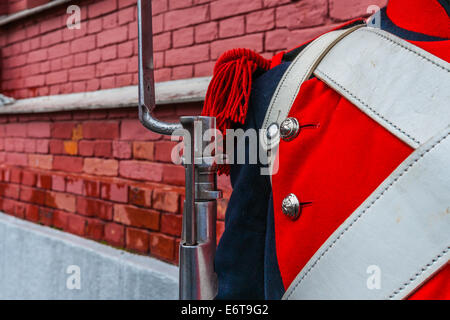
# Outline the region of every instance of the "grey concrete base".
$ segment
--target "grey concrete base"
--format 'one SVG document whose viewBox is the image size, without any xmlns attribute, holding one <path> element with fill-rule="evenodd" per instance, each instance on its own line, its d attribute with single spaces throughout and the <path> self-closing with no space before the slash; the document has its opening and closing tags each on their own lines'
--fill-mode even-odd
<svg viewBox="0 0 450 320">
<path fill-rule="evenodd" d="M 22 220 L 0 213 L 0 299 L 178 299 L 178 268 L 149 257 L 138 256 L 69 234 Z"/>
</svg>

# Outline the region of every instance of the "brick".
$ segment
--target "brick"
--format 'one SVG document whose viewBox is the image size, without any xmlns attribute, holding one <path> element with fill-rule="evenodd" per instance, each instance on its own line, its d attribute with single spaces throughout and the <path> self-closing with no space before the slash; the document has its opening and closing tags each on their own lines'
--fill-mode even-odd
<svg viewBox="0 0 450 320">
<path fill-rule="evenodd" d="M 161 232 L 165 233 L 166 234 L 179 237 L 181 236 L 182 226 L 182 216 L 180 215 L 168 214 L 162 214 L 161 219 Z"/>
<path fill-rule="evenodd" d="M 211 58 L 216 59 L 222 54 L 226 51 L 235 48 L 242 47 L 247 48 L 253 50 L 257 52 L 262 52 L 263 48 L 263 34 L 251 34 L 253 35 L 248 35 L 236 38 L 226 39 L 228 40 L 221 40 L 211 43 Z"/>
<path fill-rule="evenodd" d="M 132 250 L 142 253 L 147 253 L 149 250 L 149 241 L 150 237 L 148 231 L 131 228 L 126 228 L 126 248 Z"/>
<path fill-rule="evenodd" d="M 119 167 L 119 172 L 120 176 L 131 179 L 159 182 L 162 181 L 163 168 L 161 164 L 144 162 L 142 161 L 121 161 Z"/>
<path fill-rule="evenodd" d="M 244 34 L 245 30 L 245 24 L 244 17 L 242 16 L 237 16 L 239 17 L 235 17 L 220 21 L 219 28 L 219 36 L 222 38 L 237 36 Z"/>
<path fill-rule="evenodd" d="M 34 186 L 36 185 L 37 177 L 35 173 L 27 171 L 23 171 L 22 176 L 22 184 L 28 186 Z"/>
<path fill-rule="evenodd" d="M 231 0 L 225 1 L 216 1 L 211 3 L 211 19 L 214 20 L 225 17 L 232 16 L 247 12 L 252 12 L 262 8 L 262 1 L 253 1 Z"/>
<path fill-rule="evenodd" d="M 5 197 L 13 199 L 19 199 L 20 189 L 19 185 L 9 184 L 1 183 L 0 186 L 0 194 Z"/>
<path fill-rule="evenodd" d="M 37 187 L 43 189 L 51 190 L 52 188 L 52 176 L 45 174 L 39 174 L 37 178 Z"/>
<path fill-rule="evenodd" d="M 53 46 L 48 49 L 48 59 L 50 60 L 56 58 L 65 57 L 69 56 L 70 52 L 70 43 L 67 42 L 65 43 L 58 44 Z M 70 67 L 65 62 L 64 64 L 66 67 Z M 69 58 L 72 59 L 72 57 Z"/>
<path fill-rule="evenodd" d="M 131 41 L 130 41 L 118 45 L 118 57 L 121 58 L 127 58 L 132 56 L 134 51 L 134 43 Z"/>
<path fill-rule="evenodd" d="M 173 45 L 175 48 L 178 47 L 183 47 L 191 45 L 194 43 L 194 29 L 195 28 L 191 27 L 189 28 L 185 28 L 177 30 L 173 32 Z"/>
<path fill-rule="evenodd" d="M 117 57 L 117 45 L 111 45 L 113 46 L 109 46 L 102 49 L 101 52 L 102 61 L 106 61 L 116 59 Z"/>
<path fill-rule="evenodd" d="M 64 154 L 64 142 L 61 140 L 50 140 L 49 145 L 49 149 L 51 154 Z"/>
<path fill-rule="evenodd" d="M 52 122 L 52 127 L 51 134 L 52 138 L 59 139 L 68 139 L 72 138 L 72 132 L 76 125 L 72 122 L 54 122 L 53 124 Z"/>
<path fill-rule="evenodd" d="M 151 206 L 152 194 L 152 190 L 150 189 L 135 187 L 130 187 L 129 190 L 129 203 L 137 206 L 147 207 L 150 208 Z"/>
<path fill-rule="evenodd" d="M 59 191 L 65 191 L 65 177 L 63 176 L 55 175 L 53 176 L 52 177 L 52 190 Z"/>
<path fill-rule="evenodd" d="M 330 12 L 330 17 L 335 20 L 340 21 L 344 21 L 365 16 L 368 14 L 369 5 L 373 5 L 382 8 L 386 6 L 388 1 L 386 0 L 377 0 L 369 2 L 365 1 L 356 0 L 352 0 L 346 1 L 345 5 L 335 0 L 330 0 L 329 8 Z"/>
<path fill-rule="evenodd" d="M 83 180 L 81 179 L 71 177 L 67 177 L 66 180 L 66 192 L 81 195 L 83 194 L 83 185 L 84 187 Z"/>
<path fill-rule="evenodd" d="M 248 14 L 246 17 L 246 32 L 249 33 L 268 30 L 275 28 L 275 9 L 269 9 Z"/>
<path fill-rule="evenodd" d="M 45 204 L 46 195 L 45 191 L 40 190 L 27 187 L 21 187 L 20 194 L 20 200 L 22 201 L 29 202 L 34 204 L 43 205 Z"/>
<path fill-rule="evenodd" d="M 34 205 L 29 204 L 25 206 L 25 219 L 29 221 L 36 222 L 40 221 L 39 220 L 39 207 Z"/>
<path fill-rule="evenodd" d="M 103 239 L 104 233 L 104 229 L 105 223 L 99 220 L 93 219 L 86 219 L 85 236 L 88 238 L 99 241 Z"/>
<path fill-rule="evenodd" d="M 116 28 L 102 32 L 97 35 L 97 43 L 98 47 L 102 47 L 123 42 L 127 40 L 128 38 L 128 27 L 126 26 L 121 26 L 123 27 Z"/>
<path fill-rule="evenodd" d="M 100 200 L 90 199 L 83 197 L 77 197 L 77 212 L 84 215 L 91 217 L 97 217 L 104 220 L 111 220 L 113 216 L 113 209 L 112 204 Z"/>
<path fill-rule="evenodd" d="M 191 65 L 185 65 L 187 66 L 182 66 L 174 67 L 172 70 L 172 79 L 176 80 L 177 79 L 183 79 L 192 78 L 193 74 L 193 66 Z"/>
<path fill-rule="evenodd" d="M 164 165 L 163 168 L 163 182 L 168 184 L 175 185 L 183 186 L 184 185 L 185 177 L 185 170 L 183 166 L 179 165 Z"/>
<path fill-rule="evenodd" d="M 139 141 L 148 140 L 152 141 L 161 139 L 162 136 L 150 131 L 143 126 L 136 118 L 132 120 L 124 120 L 121 122 L 120 135 L 120 140 L 135 140 Z"/>
<path fill-rule="evenodd" d="M 172 46 L 172 40 L 171 33 L 169 32 L 165 32 L 167 33 L 164 33 L 157 35 L 154 36 L 154 50 L 155 52 L 164 51 L 171 48 Z"/>
<path fill-rule="evenodd" d="M 120 75 L 126 73 L 131 62 L 132 63 L 133 62 L 128 59 L 117 59 L 113 61 L 110 61 L 102 62 L 97 65 L 96 74 L 98 77 L 102 77 L 116 75 Z"/>
<path fill-rule="evenodd" d="M 24 219 L 25 217 L 26 205 L 22 203 L 17 203 L 15 207 L 14 214 L 17 218 Z"/>
<path fill-rule="evenodd" d="M 13 200 L 7 199 L 3 199 L 3 212 L 8 213 L 6 214 L 14 215 L 15 213 L 15 208 L 18 203 L 19 205 L 19 203 Z"/>
<path fill-rule="evenodd" d="M 7 164 L 19 166 L 27 166 L 28 164 L 28 159 L 26 154 L 20 153 L 8 153 L 7 152 L 5 161 Z"/>
<path fill-rule="evenodd" d="M 118 23 L 118 19 L 117 12 L 113 12 L 113 13 L 107 15 L 102 18 L 102 25 L 104 30 L 109 29 L 116 27 Z M 121 14 L 123 13 L 122 11 Z"/>
<path fill-rule="evenodd" d="M 27 124 L 13 123 L 11 124 L 6 124 L 5 127 L 5 136 L 10 137 L 26 137 L 26 132 Z"/>
<path fill-rule="evenodd" d="M 207 23 L 204 23 L 197 26 L 195 26 L 195 41 L 196 43 L 209 42 L 218 39 L 219 35 L 219 30 L 218 23 L 216 22 L 211 22 Z"/>
<path fill-rule="evenodd" d="M 125 228 L 121 225 L 114 223 L 107 223 L 105 224 L 104 233 L 104 240 L 113 245 L 113 246 L 124 247 L 125 241 Z"/>
<path fill-rule="evenodd" d="M 165 21 L 165 30 L 172 30 L 177 29 L 188 26 L 201 23 L 208 20 L 208 8 L 207 4 L 202 6 L 198 6 L 179 10 L 173 10 L 166 13 L 164 21 Z"/>
<path fill-rule="evenodd" d="M 60 43 L 62 40 L 62 31 L 60 30 L 56 30 L 56 31 L 46 34 L 41 37 L 41 43 L 42 47 L 48 47 L 55 44 Z"/>
<path fill-rule="evenodd" d="M 120 223 L 131 226 L 136 227 L 145 228 L 153 230 L 159 230 L 159 225 L 160 215 L 157 211 L 151 210 L 142 209 L 135 207 L 126 205 L 114 204 L 114 221 Z"/>
<path fill-rule="evenodd" d="M 152 160 L 154 160 L 154 143 L 152 142 L 134 142 L 133 145 L 133 155 L 135 159 Z"/>
<path fill-rule="evenodd" d="M 94 65 L 87 65 L 89 66 L 84 66 L 76 68 L 72 68 L 70 71 L 69 76 L 69 80 L 72 81 L 88 80 L 94 78 L 96 73 Z"/>
<path fill-rule="evenodd" d="M 6 138 L 5 141 L 5 151 L 12 151 L 19 152 L 23 152 L 25 148 L 25 140 L 21 138 Z"/>
<path fill-rule="evenodd" d="M 51 170 L 53 167 L 53 156 L 49 155 L 30 154 L 28 157 L 28 164 L 30 167 L 47 170 Z"/>
<path fill-rule="evenodd" d="M 47 154 L 49 151 L 49 140 L 45 139 L 38 139 L 36 142 L 36 152 L 38 153 Z"/>
<path fill-rule="evenodd" d="M 12 168 L 10 172 L 10 182 L 20 184 L 21 182 L 22 172 L 23 171 L 17 168 Z"/>
<path fill-rule="evenodd" d="M 53 217 L 52 226 L 61 230 L 66 230 L 67 228 L 69 214 L 63 211 L 59 210 L 55 210 L 53 213 Z"/>
<path fill-rule="evenodd" d="M 75 141 L 64 141 L 63 145 L 64 147 L 64 153 L 66 154 L 73 155 L 77 155 L 78 153 L 78 143 Z"/>
<path fill-rule="evenodd" d="M 86 218 L 74 214 L 70 214 L 69 216 L 68 214 L 67 227 L 67 231 L 73 234 L 81 236 L 84 236 L 87 222 Z"/>
<path fill-rule="evenodd" d="M 276 9 L 276 17 L 275 19 L 277 28 L 281 28 L 286 27 L 291 30 L 296 29 L 318 26 L 325 24 L 327 17 L 327 0 L 304 0 L 304 1 L 293 3 L 289 5 L 283 6 Z"/>
<path fill-rule="evenodd" d="M 91 18 L 97 17 L 114 11 L 117 9 L 117 2 L 115 1 L 99 1 L 93 3 L 89 5 L 87 9 L 88 11 L 88 17 Z"/>
<path fill-rule="evenodd" d="M 83 194 L 86 196 L 90 197 L 99 198 L 100 196 L 100 183 L 99 181 L 91 180 L 84 180 Z"/>
<path fill-rule="evenodd" d="M 27 59 L 28 63 L 40 62 L 46 60 L 48 57 L 48 50 L 46 49 L 39 49 L 41 50 L 36 50 L 29 53 Z"/>
<path fill-rule="evenodd" d="M 68 75 L 67 70 L 63 70 L 61 71 L 55 72 L 47 74 L 46 77 L 46 84 L 48 85 L 64 83 L 67 83 L 68 79 Z"/>
<path fill-rule="evenodd" d="M 175 152 L 175 147 L 179 145 L 178 144 L 177 142 L 165 141 L 155 142 L 155 160 L 164 162 L 173 163 L 172 157 L 172 153 Z"/>
<path fill-rule="evenodd" d="M 135 6 L 128 8 L 120 11 L 119 18 L 118 16 L 119 21 L 119 25 L 125 24 L 126 23 L 131 22 L 135 20 L 136 8 Z"/>
<path fill-rule="evenodd" d="M 53 216 L 54 210 L 52 209 L 41 207 L 39 207 L 39 223 L 44 225 L 48 226 L 52 225 L 53 220 Z"/>
<path fill-rule="evenodd" d="M 175 239 L 171 237 L 160 234 L 154 233 L 150 233 L 150 252 L 152 256 L 155 256 L 168 261 L 173 261 L 175 256 Z"/>
<path fill-rule="evenodd" d="M 35 153 L 36 151 L 36 140 L 35 140 L 28 139 L 24 141 L 24 149 L 25 153 Z"/>
<path fill-rule="evenodd" d="M 74 172 L 79 173 L 83 171 L 83 158 L 78 157 L 64 156 L 54 156 L 53 163 L 53 169 L 56 170 L 68 172 Z"/>
<path fill-rule="evenodd" d="M 178 206 L 179 202 L 179 195 L 178 193 L 167 190 L 161 189 L 163 190 L 153 190 L 152 201 L 152 206 L 154 209 L 161 210 L 172 213 L 177 213 L 179 208 Z"/>
<path fill-rule="evenodd" d="M 84 140 L 79 142 L 79 154 L 83 156 L 93 156 L 96 143 L 97 142 L 93 141 Z"/>
<path fill-rule="evenodd" d="M 57 29 L 63 26 L 62 17 L 63 16 L 54 16 L 50 18 L 41 21 L 40 28 L 42 34 L 47 32 L 53 30 Z"/>
<path fill-rule="evenodd" d="M 197 45 L 189 47 L 169 50 L 166 53 L 165 62 L 166 66 L 174 66 L 184 64 L 188 64 L 201 62 L 209 60 L 209 44 L 200 44 L 202 45 Z"/>
<path fill-rule="evenodd" d="M 127 185 L 123 183 L 102 183 L 101 186 L 101 195 L 102 199 L 109 200 L 116 202 L 118 202 L 127 203 L 128 201 L 128 185 Z"/>
<path fill-rule="evenodd" d="M 46 206 L 71 212 L 75 212 L 76 210 L 76 197 L 73 195 L 64 193 L 56 192 L 47 192 L 45 198 L 45 204 Z"/>
<path fill-rule="evenodd" d="M 119 165 L 117 160 L 108 160 L 96 158 L 86 158 L 84 162 L 84 164 L 83 171 L 89 174 L 105 176 L 117 176 L 118 172 L 118 169 Z"/>
<path fill-rule="evenodd" d="M 117 139 L 119 136 L 119 127 L 118 122 L 93 121 L 92 121 L 87 122 L 83 123 L 83 134 L 86 139 Z"/>
<path fill-rule="evenodd" d="M 96 157 L 104 157 L 108 158 L 112 156 L 112 143 L 109 141 L 99 141 L 95 143 L 95 147 L 94 154 Z"/>
</svg>

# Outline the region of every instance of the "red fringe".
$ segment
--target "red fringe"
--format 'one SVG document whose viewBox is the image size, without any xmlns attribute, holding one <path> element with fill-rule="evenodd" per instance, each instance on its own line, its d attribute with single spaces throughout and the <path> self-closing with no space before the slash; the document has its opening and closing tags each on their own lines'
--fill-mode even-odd
<svg viewBox="0 0 450 320">
<path fill-rule="evenodd" d="M 202 115 L 216 117 L 217 127 L 225 138 L 226 130 L 231 128 L 235 124 L 244 124 L 246 118 L 252 84 L 252 74 L 259 68 L 265 70 L 270 70 L 271 62 L 253 51 L 246 49 L 234 49 L 224 53 L 215 64 L 213 77 L 208 88 Z M 219 174 L 229 174 L 229 165 L 219 165 Z"/>
</svg>

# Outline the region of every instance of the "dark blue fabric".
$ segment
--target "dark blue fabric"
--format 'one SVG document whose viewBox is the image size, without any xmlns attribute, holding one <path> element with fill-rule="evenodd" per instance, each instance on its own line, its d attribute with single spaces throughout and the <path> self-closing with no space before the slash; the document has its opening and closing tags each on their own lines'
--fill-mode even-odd
<svg viewBox="0 0 450 320">
<path fill-rule="evenodd" d="M 257 164 L 237 164 L 231 166 L 230 178 L 233 190 L 226 213 L 225 224 L 225 230 L 218 246 L 215 259 L 215 268 L 219 282 L 219 291 L 216 299 L 266 299 L 265 277 L 265 268 L 269 268 L 271 274 L 279 272 L 275 251 L 266 254 L 267 249 L 273 249 L 272 245 L 266 245 L 266 239 L 273 240 L 273 232 L 267 239 L 266 230 L 269 208 L 269 200 L 271 196 L 271 187 L 269 176 L 261 175 L 262 164 Z M 272 96 L 281 78 L 288 66 L 287 63 L 270 70 L 254 80 L 251 99 L 244 130 L 260 128 Z M 246 148 L 246 154 L 248 159 L 249 148 L 247 143 Z"/>
<path fill-rule="evenodd" d="M 265 290 L 265 299 L 270 300 L 280 300 L 284 294 L 285 290 L 278 264 L 276 252 L 274 213 L 273 204 L 273 198 L 271 194 L 269 201 L 267 218 L 266 235 L 266 245 L 264 265 L 265 274 L 264 272 Z"/>
</svg>

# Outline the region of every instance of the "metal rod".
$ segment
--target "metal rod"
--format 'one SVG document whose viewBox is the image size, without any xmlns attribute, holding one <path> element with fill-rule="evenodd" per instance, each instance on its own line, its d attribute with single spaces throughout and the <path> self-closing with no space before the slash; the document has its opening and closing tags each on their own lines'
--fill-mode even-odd
<svg viewBox="0 0 450 320">
<path fill-rule="evenodd" d="M 159 134 L 170 135 L 176 130 L 182 128 L 181 124 L 177 123 L 169 123 L 160 121 L 152 116 L 155 106 L 154 72 L 153 50 L 152 17 L 152 13 L 151 0 L 138 0 L 137 4 L 138 16 L 138 32 L 139 62 L 139 118 L 142 124 L 148 129 Z"/>
</svg>

